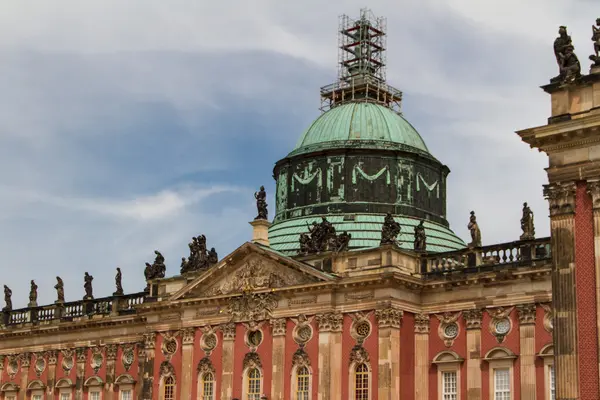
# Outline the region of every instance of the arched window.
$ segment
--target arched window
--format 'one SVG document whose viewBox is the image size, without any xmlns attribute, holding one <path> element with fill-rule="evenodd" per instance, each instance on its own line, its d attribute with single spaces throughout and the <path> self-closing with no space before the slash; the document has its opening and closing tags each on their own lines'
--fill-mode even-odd
<svg viewBox="0 0 600 400">
<path fill-rule="evenodd" d="M 369 400 L 369 369 L 365 362 L 357 365 L 355 372 L 355 400 Z"/>
<path fill-rule="evenodd" d="M 202 395 L 201 400 L 215 400 L 214 394 L 215 388 L 214 389 L 215 384 L 213 372 L 205 372 L 202 377 Z"/>
<path fill-rule="evenodd" d="M 173 376 L 169 376 L 165 378 L 164 383 L 164 394 L 163 399 L 166 400 L 175 400 L 175 381 Z"/>
<path fill-rule="evenodd" d="M 296 400 L 309 400 L 310 396 L 310 372 L 306 366 L 301 366 L 297 371 Z"/>
<path fill-rule="evenodd" d="M 260 371 L 256 368 L 252 368 L 248 370 L 248 376 L 247 399 L 250 400 L 260 400 L 261 392 L 260 394 L 261 386 L 261 376 Z"/>
</svg>

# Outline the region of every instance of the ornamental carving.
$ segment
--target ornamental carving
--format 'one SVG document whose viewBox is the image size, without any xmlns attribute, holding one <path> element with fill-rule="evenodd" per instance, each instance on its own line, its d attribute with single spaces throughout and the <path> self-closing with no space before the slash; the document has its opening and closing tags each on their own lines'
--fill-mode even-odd
<svg viewBox="0 0 600 400">
<path fill-rule="evenodd" d="M 47 364 L 45 359 L 45 355 L 42 351 L 42 353 L 36 353 L 35 356 L 36 361 L 35 359 L 34 369 L 37 376 L 39 378 L 45 369 Z"/>
<path fill-rule="evenodd" d="M 497 339 L 498 343 L 502 343 L 507 335 L 509 334 L 512 328 L 512 322 L 509 316 L 515 307 L 505 308 L 499 307 L 492 309 L 487 309 L 488 314 L 490 315 L 491 319 L 489 326 L 490 331 Z"/>
<path fill-rule="evenodd" d="M 414 329 L 415 333 L 429 333 L 430 329 L 429 322 L 429 318 L 430 319 L 428 314 L 424 314 L 420 313 L 415 315 L 414 324 Z"/>
<path fill-rule="evenodd" d="M 133 345 L 124 345 L 123 348 L 121 357 L 121 361 L 126 371 L 129 371 L 134 361 L 134 349 Z"/>
<path fill-rule="evenodd" d="M 369 361 L 369 355 L 362 345 L 356 344 L 352 349 L 350 353 L 350 357 L 349 362 L 351 365 L 355 363 L 356 364 L 368 363 Z"/>
<path fill-rule="evenodd" d="M 301 314 L 296 319 L 292 319 L 296 324 L 292 333 L 293 338 L 296 343 L 302 347 L 313 337 L 313 329 L 311 324 L 312 318 L 308 319 L 305 315 Z"/>
<path fill-rule="evenodd" d="M 62 356 L 62 360 L 61 365 L 65 374 L 69 374 L 70 371 L 74 365 L 74 350 L 72 349 L 63 349 L 61 352 Z"/>
<path fill-rule="evenodd" d="M 19 367 L 19 361 L 18 357 L 14 356 L 9 356 L 7 366 L 7 371 L 11 379 L 15 379 L 14 378 L 18 371 Z"/>
<path fill-rule="evenodd" d="M 193 345 L 195 337 L 195 328 L 187 328 L 182 331 L 182 341 L 183 345 Z"/>
<path fill-rule="evenodd" d="M 207 290 L 205 294 L 207 297 L 235 293 L 251 292 L 257 290 L 271 288 L 277 288 L 298 285 L 311 282 L 305 276 L 289 269 L 282 270 L 281 266 L 271 262 L 267 262 L 260 258 L 254 257 L 249 260 L 225 279 L 221 280 L 214 286 Z"/>
<path fill-rule="evenodd" d="M 375 310 L 375 316 L 377 320 L 379 328 L 388 328 L 386 327 L 400 328 L 402 320 L 403 315 L 403 311 L 399 309 L 392 307 L 386 307 L 386 308 Z"/>
<path fill-rule="evenodd" d="M 440 322 L 438 329 L 438 334 L 440 338 L 444 343 L 446 347 L 451 347 L 458 336 L 460 330 L 458 320 L 461 316 L 461 312 L 454 313 L 446 312 L 442 314 L 435 314 L 436 317 Z"/>
<path fill-rule="evenodd" d="M 587 184 L 587 193 L 591 196 L 593 209 L 600 209 L 600 181 L 588 181 Z"/>
<path fill-rule="evenodd" d="M 262 363 L 259 356 L 256 352 L 250 352 L 245 355 L 243 362 L 243 368 L 244 370 L 250 368 L 261 368 L 262 370 Z"/>
<path fill-rule="evenodd" d="M 143 335 L 144 339 L 144 349 L 148 350 L 152 350 L 155 349 L 156 343 L 156 333 L 148 333 Z"/>
<path fill-rule="evenodd" d="M 481 309 L 473 309 L 469 310 L 466 310 L 462 312 L 465 322 L 466 326 L 466 330 L 477 329 L 481 329 L 482 320 L 483 316 L 483 313 Z"/>
<path fill-rule="evenodd" d="M 0 355 L 0 370 L 1 372 L 4 368 L 5 360 L 6 360 L 6 356 L 4 355 Z"/>
<path fill-rule="evenodd" d="M 108 361 L 112 361 L 116 360 L 117 356 L 118 345 L 116 344 L 108 344 L 106 347 L 106 357 Z"/>
<path fill-rule="evenodd" d="M 550 304 L 541 304 L 541 306 L 545 312 L 544 315 L 543 323 L 544 327 L 547 332 L 552 333 L 553 331 L 553 325 L 554 311 Z"/>
<path fill-rule="evenodd" d="M 277 299 L 273 293 L 245 293 L 240 296 L 232 298 L 229 303 L 228 307 L 228 311 L 231 316 L 231 321 L 257 321 L 269 319 L 273 311 L 278 305 Z"/>
<path fill-rule="evenodd" d="M 31 360 L 31 353 L 27 352 L 26 352 L 24 353 L 23 353 L 19 356 L 22 369 L 23 368 L 29 368 Z"/>
<path fill-rule="evenodd" d="M 163 338 L 161 350 L 164 355 L 169 361 L 173 355 L 177 352 L 178 348 L 177 333 L 166 332 L 162 334 Z"/>
<path fill-rule="evenodd" d="M 199 362 L 197 366 L 197 371 L 200 376 L 201 376 L 207 373 L 215 373 L 215 369 L 209 357 L 203 357 Z"/>
<path fill-rule="evenodd" d="M 163 361 L 160 366 L 160 376 L 163 377 L 167 377 L 171 376 L 175 377 L 175 370 L 172 364 L 168 361 Z"/>
<path fill-rule="evenodd" d="M 292 358 L 292 365 L 295 366 L 300 367 L 304 366 L 308 367 L 311 365 L 309 356 L 308 355 L 305 350 L 301 347 L 297 349 Z"/>
<path fill-rule="evenodd" d="M 46 355 L 48 362 L 49 365 L 56 365 L 58 360 L 58 351 L 54 350 L 50 350 L 46 352 Z"/>
<path fill-rule="evenodd" d="M 101 347 L 94 347 L 90 350 L 92 350 L 92 355 L 91 362 L 90 364 L 95 373 L 97 374 L 99 370 L 102 366 L 104 361 L 103 352 L 103 348 Z"/>
<path fill-rule="evenodd" d="M 285 336 L 286 334 L 286 328 L 287 322 L 286 318 L 280 318 L 278 319 L 273 319 L 270 321 L 272 328 L 272 332 L 273 336 Z"/>
<path fill-rule="evenodd" d="M 518 316 L 520 325 L 531 324 L 535 324 L 536 318 L 536 304 L 524 304 L 522 305 L 517 305 Z"/>
<path fill-rule="evenodd" d="M 557 183 L 546 185 L 544 187 L 544 196 L 549 200 L 550 216 L 555 216 L 574 213 L 575 207 L 575 200 L 576 186 L 574 182 L 563 184 Z"/>
<path fill-rule="evenodd" d="M 343 315 L 338 312 L 330 312 L 332 313 L 321 314 L 317 315 L 316 318 L 320 332 L 341 332 L 342 328 L 343 319 Z"/>
<path fill-rule="evenodd" d="M 85 363 L 87 359 L 87 348 L 76 348 L 76 357 L 77 363 Z"/>
<path fill-rule="evenodd" d="M 371 331 L 372 331 L 370 322 L 367 315 L 360 313 L 353 314 L 352 317 L 353 321 L 350 332 L 352 337 L 356 340 L 358 344 L 362 344 L 366 338 L 370 335 Z"/>
<path fill-rule="evenodd" d="M 221 325 L 221 328 L 223 335 L 224 340 L 234 340 L 236 335 L 236 327 L 235 323 L 229 323 Z"/>
</svg>

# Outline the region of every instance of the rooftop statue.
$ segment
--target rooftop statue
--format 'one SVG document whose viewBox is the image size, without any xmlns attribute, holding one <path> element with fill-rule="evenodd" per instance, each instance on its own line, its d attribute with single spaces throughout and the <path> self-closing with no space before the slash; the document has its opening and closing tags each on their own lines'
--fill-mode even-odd
<svg viewBox="0 0 600 400">
<path fill-rule="evenodd" d="M 57 292 L 57 299 L 56 303 L 64 303 L 65 299 L 64 292 L 64 283 L 62 279 L 58 276 L 55 278 L 57 279 L 57 283 L 55 286 L 55 288 Z"/>
<path fill-rule="evenodd" d="M 594 63 L 593 67 L 600 67 L 600 18 L 596 18 L 596 26 L 592 25 L 593 34 L 591 39 L 594 43 L 594 54 L 589 57 Z"/>
<path fill-rule="evenodd" d="M 146 267 L 145 266 L 144 274 L 146 281 L 159 278 L 164 278 L 166 271 L 165 258 L 158 250 L 154 250 L 155 258 L 153 264 L 145 263 Z M 149 282 L 144 290 L 148 292 L 150 288 Z"/>
<path fill-rule="evenodd" d="M 395 221 L 391 213 L 387 213 L 382 227 L 380 244 L 383 245 L 389 244 L 393 244 L 397 242 L 397 237 L 401 231 L 401 227 L 399 223 Z"/>
<path fill-rule="evenodd" d="M 561 26 L 559 29 L 559 37 L 554 40 L 554 51 L 557 63 L 559 67 L 559 75 L 551 79 L 551 83 L 558 82 L 571 82 L 580 76 L 580 72 L 581 70 L 579 61 L 577 57 L 574 53 L 574 47 L 571 38 L 568 34 L 566 26 Z"/>
<path fill-rule="evenodd" d="M 122 285 L 122 273 L 119 267 L 116 268 L 117 272 L 115 279 L 116 290 L 113 294 L 113 295 L 118 296 L 120 296 L 124 294 L 123 288 Z"/>
<path fill-rule="evenodd" d="M 85 295 L 83 299 L 85 300 L 89 300 L 93 299 L 93 293 L 92 282 L 94 278 L 87 272 L 85 272 L 84 277 L 84 285 Z"/>
<path fill-rule="evenodd" d="M 309 233 L 302 233 L 299 238 L 300 246 L 300 254 L 305 255 L 310 254 L 314 254 L 327 251 L 343 251 L 347 249 L 350 239 L 350 235 L 345 232 L 345 233 L 339 236 L 336 233 L 335 227 L 323 216 L 320 223 L 315 222 L 308 226 Z"/>
<path fill-rule="evenodd" d="M 12 290 L 6 285 L 4 285 L 4 292 L 5 306 L 3 309 L 3 311 L 11 311 L 12 309 L 12 298 L 11 300 L 12 294 Z"/>
<path fill-rule="evenodd" d="M 421 220 L 419 224 L 414 228 L 414 250 L 418 252 L 422 252 L 426 251 L 426 234 L 424 224 L 424 220 Z"/>
<path fill-rule="evenodd" d="M 534 217 L 533 213 L 527 203 L 526 201 L 523 205 L 522 217 L 520 223 L 521 221 L 521 228 L 523 232 L 519 239 L 523 240 L 530 240 L 535 239 Z"/>
<path fill-rule="evenodd" d="M 468 245 L 470 247 L 481 247 L 482 245 L 481 233 L 480 229 L 476 220 L 475 212 L 471 210 L 470 215 L 470 221 L 468 225 L 468 228 L 470 232 L 472 240 Z"/>
<path fill-rule="evenodd" d="M 37 307 L 37 298 L 38 294 L 37 291 L 38 287 L 34 281 L 35 280 L 31 280 L 30 283 L 29 303 L 28 306 L 31 307 Z"/>
<path fill-rule="evenodd" d="M 267 220 L 268 218 L 268 213 L 266 199 L 266 192 L 264 186 L 261 186 L 259 192 L 255 192 L 254 197 L 255 197 L 257 206 L 258 214 L 255 220 L 264 219 L 262 220 Z"/>
<path fill-rule="evenodd" d="M 207 252 L 206 237 L 204 234 L 192 238 L 192 242 L 188 244 L 190 251 L 189 259 L 182 258 L 181 268 L 180 273 L 182 274 L 190 272 L 193 272 L 205 269 L 217 263 L 218 261 L 218 256 L 215 248 L 211 248 L 211 250 Z"/>
</svg>

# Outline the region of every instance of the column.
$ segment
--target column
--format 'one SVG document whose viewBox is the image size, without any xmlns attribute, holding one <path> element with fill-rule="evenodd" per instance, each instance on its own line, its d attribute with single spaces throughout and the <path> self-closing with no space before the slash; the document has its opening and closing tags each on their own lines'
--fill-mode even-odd
<svg viewBox="0 0 600 400">
<path fill-rule="evenodd" d="M 88 358 L 88 348 L 76 348 L 76 371 L 75 394 L 75 400 L 83 400 L 83 392 L 84 388 L 83 386 L 85 379 L 85 365 Z"/>
<path fill-rule="evenodd" d="M 287 320 L 284 318 L 271 320 L 272 334 L 272 372 L 271 395 L 271 399 L 276 400 L 283 400 L 285 396 L 284 392 L 285 378 L 284 372 L 285 364 L 285 350 L 286 328 Z"/>
<path fill-rule="evenodd" d="M 183 329 L 182 336 L 182 358 L 181 369 L 182 373 L 181 382 L 181 389 L 180 393 L 182 398 L 191 398 L 192 393 L 193 371 L 195 370 L 193 356 L 194 350 L 195 328 Z"/>
<path fill-rule="evenodd" d="M 106 381 L 103 399 L 106 400 L 114 400 L 114 383 L 116 378 L 115 373 L 115 364 L 117 356 L 118 344 L 110 344 L 106 346 Z"/>
<path fill-rule="evenodd" d="M 481 353 L 481 338 L 482 310 L 478 309 L 463 311 L 463 317 L 465 321 L 466 330 L 467 358 L 466 362 L 467 374 L 467 384 L 466 391 L 468 400 L 482 400 Z"/>
<path fill-rule="evenodd" d="M 341 350 L 341 334 L 343 323 L 343 315 L 340 313 L 333 312 L 316 316 L 319 328 L 319 357 L 318 361 L 319 377 L 319 389 L 318 400 L 336 400 L 341 399 L 341 380 L 342 366 L 341 361 L 342 357 Z"/>
<path fill-rule="evenodd" d="M 58 357 L 58 351 L 54 350 L 46 351 L 47 363 L 48 361 L 48 367 L 46 387 L 46 393 L 45 400 L 54 400 L 54 389 L 56 382 L 56 368 Z"/>
<path fill-rule="evenodd" d="M 156 338 L 156 333 L 144 334 L 144 342 L 138 347 L 138 369 L 141 382 L 138 386 L 137 396 L 139 400 L 153 400 L 154 369 Z"/>
<path fill-rule="evenodd" d="M 429 400 L 429 373 L 429 341 L 430 323 L 428 314 L 416 314 L 414 327 L 415 331 L 415 400 Z"/>
<path fill-rule="evenodd" d="M 221 389 L 221 399 L 231 399 L 233 390 L 233 380 L 234 358 L 234 347 L 236 332 L 236 327 L 235 323 L 229 323 L 222 326 L 223 337 L 222 364 Z"/>
<path fill-rule="evenodd" d="M 599 352 L 598 359 L 600 363 L 600 181 L 596 180 L 597 181 L 588 181 L 587 186 L 588 193 L 591 194 L 593 211 L 594 237 L 595 265 L 595 274 L 596 278 L 595 282 L 596 292 L 596 314 L 598 349 Z M 599 376 L 600 374 L 600 364 L 599 366 Z"/>
<path fill-rule="evenodd" d="M 544 186 L 544 193 L 550 204 L 552 256 L 554 267 L 552 272 L 553 304 L 555 311 L 553 324 L 555 333 L 553 337 L 554 346 L 556 394 L 557 399 L 575 399 L 579 397 L 577 342 L 576 295 L 575 262 L 574 219 L 576 186 L 573 182 L 566 184 L 553 184 Z"/>
<path fill-rule="evenodd" d="M 536 304 L 526 304 L 517 306 L 519 321 L 520 343 L 520 358 L 521 400 L 536 400 L 536 392 L 535 343 Z"/>
<path fill-rule="evenodd" d="M 378 356 L 378 400 L 400 400 L 400 371 L 399 367 L 400 357 L 400 326 L 403 315 L 403 311 L 393 307 L 389 306 L 385 308 L 376 310 L 375 314 L 378 324 L 378 347 L 379 351 Z"/>
<path fill-rule="evenodd" d="M 26 400 L 27 394 L 26 390 L 28 383 L 28 374 L 31 361 L 31 353 L 25 352 L 20 355 L 21 363 L 20 386 L 21 390 L 19 390 L 18 395 L 18 400 Z"/>
</svg>

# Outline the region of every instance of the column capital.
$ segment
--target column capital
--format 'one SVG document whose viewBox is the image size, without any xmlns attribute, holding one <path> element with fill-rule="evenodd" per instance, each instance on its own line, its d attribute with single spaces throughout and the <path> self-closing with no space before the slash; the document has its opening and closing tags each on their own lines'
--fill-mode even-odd
<svg viewBox="0 0 600 400">
<path fill-rule="evenodd" d="M 536 318 L 536 304 L 523 304 L 516 306 L 518 313 L 519 321 L 520 325 L 535 324 Z"/>
<path fill-rule="evenodd" d="M 272 333 L 274 337 L 279 336 L 285 336 L 286 334 L 286 328 L 287 322 L 286 318 L 277 318 L 279 319 L 274 319 L 270 320 L 270 323 L 272 327 Z"/>
<path fill-rule="evenodd" d="M 117 352 L 118 346 L 117 344 L 108 344 L 106 347 L 106 357 L 108 361 L 112 361 L 116 360 L 117 356 Z"/>
<path fill-rule="evenodd" d="M 430 329 L 430 317 L 428 314 L 418 313 L 420 314 L 415 314 L 414 327 L 414 332 L 416 333 L 425 334 L 429 333 Z"/>
<path fill-rule="evenodd" d="M 402 320 L 403 315 L 403 311 L 397 308 L 390 306 L 383 308 L 375 310 L 375 316 L 377 320 L 379 328 L 388 328 L 386 327 L 400 328 Z"/>
<path fill-rule="evenodd" d="M 596 180 L 588 180 L 587 183 L 587 193 L 591 196 L 592 200 L 592 205 L 594 210 L 600 210 L 600 179 Z"/>
<path fill-rule="evenodd" d="M 574 214 L 575 210 L 575 202 L 576 186 L 575 182 L 568 182 L 566 183 L 555 183 L 544 185 L 544 190 L 543 190 L 545 198 L 549 201 L 550 213 L 551 217 L 562 215 Z"/>
<path fill-rule="evenodd" d="M 235 340 L 236 332 L 236 324 L 234 323 L 226 323 L 228 324 L 224 324 L 220 327 L 223 333 L 223 339 L 226 340 Z"/>
<path fill-rule="evenodd" d="M 483 313 L 481 309 L 472 309 L 463 311 L 463 317 L 465 321 L 467 330 L 477 329 L 481 329 L 482 320 L 483 316 Z"/>
<path fill-rule="evenodd" d="M 194 328 L 187 328 L 182 331 L 182 344 L 185 345 L 193 345 L 194 343 L 196 329 Z"/>
<path fill-rule="evenodd" d="M 321 314 L 317 315 L 316 317 L 317 323 L 318 321 L 319 332 L 341 332 L 343 319 L 343 314 L 338 312 L 329 312 L 331 313 Z"/>
</svg>

